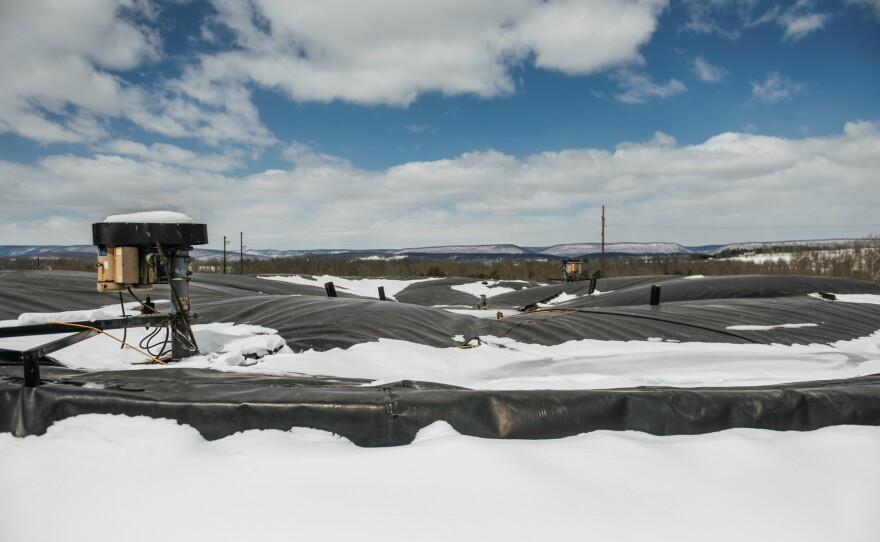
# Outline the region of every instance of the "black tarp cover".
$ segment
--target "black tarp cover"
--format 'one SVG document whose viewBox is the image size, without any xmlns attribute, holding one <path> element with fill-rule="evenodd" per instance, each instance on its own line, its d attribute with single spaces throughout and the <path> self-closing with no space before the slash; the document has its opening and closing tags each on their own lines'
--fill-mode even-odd
<svg viewBox="0 0 880 542">
<path fill-rule="evenodd" d="M 807 430 L 837 424 L 880 424 L 880 376 L 841 381 L 746 388 L 652 388 L 568 391 L 476 391 L 429 383 L 406 382 L 371 388 L 364 381 L 313 377 L 269 377 L 237 375 L 206 370 L 178 369 L 85 372 L 44 366 L 42 386 L 24 389 L 19 366 L 0 366 L 0 429 L 17 435 L 40 434 L 55 421 L 82 413 L 111 413 L 171 418 L 194 426 L 208 438 L 218 438 L 244 429 L 304 426 L 334 431 L 361 445 L 392 445 L 409 443 L 420 427 L 444 419 L 465 435 L 504 438 L 552 438 L 598 429 L 633 429 L 661 435 L 702 433 L 733 427 L 757 427 L 782 430 Z M 853 280 L 816 277 L 631 277 L 598 280 L 597 294 L 590 296 L 587 282 L 548 285 L 500 283 L 516 290 L 487 298 L 491 310 L 540 306 L 563 293 L 580 297 L 536 312 L 502 320 L 484 319 L 449 312 L 433 305 L 469 306 L 479 300 L 451 286 L 472 283 L 475 279 L 442 279 L 416 283 L 396 295 L 398 302 L 361 298 L 340 292 L 340 298 L 326 298 L 321 286 L 306 286 L 247 276 L 197 275 L 192 282 L 191 298 L 199 323 L 218 321 L 253 324 L 275 328 L 293 350 L 343 348 L 385 337 L 441 347 L 454 345 L 456 336 L 504 335 L 518 341 L 550 345 L 578 339 L 637 340 L 656 338 L 683 341 L 778 344 L 830 343 L 869 335 L 880 329 L 880 305 L 837 302 L 808 294 L 880 294 L 880 285 Z M 56 312 L 111 305 L 117 298 L 96 292 L 94 273 L 0 271 L 0 319 L 11 319 L 24 312 Z M 816 326 L 755 331 L 727 329 L 742 324 L 771 326 L 805 321 Z M 661 286 L 661 305 L 648 305 L 652 285 Z M 167 287 L 156 287 L 153 298 L 167 297 Z"/>
<path fill-rule="evenodd" d="M 217 439 L 246 429 L 288 429 L 301 426 L 331 431 L 361 446 L 390 446 L 410 443 L 421 428 L 442 419 L 462 434 L 490 438 L 559 438 L 596 430 L 636 430 L 657 435 L 698 434 L 738 427 L 804 431 L 839 424 L 874 425 L 880 422 L 880 375 L 847 380 L 744 388 L 687 388 L 649 387 L 609 390 L 529 391 L 493 391 L 471 390 L 436 384 L 406 381 L 377 387 L 363 387 L 364 381 L 293 377 L 245 376 L 200 369 L 109 371 L 88 374 L 70 369 L 45 368 L 43 385 L 35 388 L 22 387 L 19 375 L 9 367 L 0 367 L 0 430 L 20 436 L 44 433 L 52 423 L 75 415 L 91 413 L 138 415 L 172 419 L 195 427 L 206 439 Z M 101 389 L 83 386 L 86 382 L 103 385 Z"/>
</svg>

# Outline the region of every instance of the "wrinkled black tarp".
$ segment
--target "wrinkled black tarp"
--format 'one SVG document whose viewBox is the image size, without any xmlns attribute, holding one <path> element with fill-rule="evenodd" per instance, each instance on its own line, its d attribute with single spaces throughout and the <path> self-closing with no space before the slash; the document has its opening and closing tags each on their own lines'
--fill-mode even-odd
<svg viewBox="0 0 880 542">
<path fill-rule="evenodd" d="M 25 389 L 11 367 L 0 367 L 0 430 L 20 436 L 44 433 L 53 422 L 84 413 L 139 415 L 172 419 L 195 427 L 206 439 L 216 439 L 249 429 L 287 429 L 304 426 L 334 432 L 361 446 L 390 446 L 410 443 L 421 428 L 443 419 L 460 433 L 477 437 L 530 439 L 559 438 L 596 430 L 635 430 L 658 435 L 700 434 L 738 427 L 806 431 L 837 424 L 880 425 L 880 375 L 846 380 L 741 388 L 684 388 L 650 387 L 610 390 L 526 391 L 482 391 L 429 383 L 407 381 L 376 387 L 364 387 L 359 380 L 238 375 L 202 369 L 107 371 L 88 374 L 70 369 L 44 368 L 45 385 Z M 103 389 L 81 387 L 85 383 L 105 385 Z"/>
<path fill-rule="evenodd" d="M 340 298 L 327 298 L 322 286 L 305 286 L 248 276 L 196 274 L 191 286 L 191 301 L 198 323 L 229 322 L 260 325 L 276 329 L 294 350 L 343 348 L 381 338 L 398 339 L 440 347 L 454 345 L 453 337 L 467 338 L 484 335 L 505 336 L 524 342 L 552 345 L 585 338 L 601 340 L 642 340 L 653 338 L 683 341 L 778 344 L 829 343 L 869 335 L 880 328 L 880 305 L 846 303 L 807 296 L 812 293 L 864 293 L 880 295 L 880 285 L 851 279 L 789 276 L 747 276 L 688 279 L 667 276 L 611 278 L 598 280 L 599 295 L 587 296 L 589 282 L 548 285 L 501 283 L 521 289 L 487 298 L 490 309 L 520 308 L 556 298 L 562 292 L 583 297 L 552 306 L 552 312 L 540 312 L 502 320 L 479 319 L 446 311 L 431 305 L 470 305 L 479 298 L 451 289 L 452 285 L 474 283 L 476 279 L 441 279 L 415 283 L 396 296 L 399 302 L 362 299 L 340 291 Z M 16 318 L 21 312 L 50 312 L 90 308 L 116 303 L 119 297 L 95 291 L 94 273 L 58 272 L 0 272 L 0 319 Z M 751 325 L 773 326 L 782 324 L 817 324 L 809 327 L 748 331 L 726 329 L 732 326 Z M 661 306 L 649 306 L 650 288 L 654 283 L 661 286 Z M 168 298 L 167 287 L 155 287 L 153 298 Z"/>
<path fill-rule="evenodd" d="M 309 427 L 332 431 L 365 446 L 408 444 L 422 426 L 444 419 L 462 434 L 496 438 L 556 438 L 598 429 L 637 430 L 660 435 L 705 433 L 738 426 L 782 430 L 809 430 L 836 424 L 880 425 L 880 375 L 836 381 L 741 388 L 643 388 L 608 390 L 522 391 L 480 391 L 412 381 L 370 388 L 366 381 L 305 376 L 275 377 L 224 373 L 198 369 L 176 369 L 86 372 L 48 366 L 42 367 L 43 386 L 23 388 L 21 366 L 0 366 L 0 431 L 22 435 L 43 433 L 54 421 L 85 413 L 109 413 L 171 418 L 194 426 L 209 440 L 247 429 Z M 454 336 L 506 336 L 522 342 L 553 344 L 585 338 L 608 340 L 643 340 L 651 337 L 683 341 L 779 344 L 831 343 L 869 335 L 880 329 L 880 306 L 842 302 L 807 296 L 816 292 L 880 294 L 880 285 L 853 280 L 815 277 L 713 277 L 694 280 L 666 276 L 599 279 L 598 295 L 587 296 L 588 282 L 548 285 L 509 283 L 519 290 L 488 298 L 489 308 L 518 308 L 549 301 L 563 292 L 583 297 L 547 309 L 497 320 L 450 313 L 432 305 L 473 305 L 479 298 L 451 289 L 452 285 L 476 282 L 472 279 L 446 279 L 416 283 L 396 296 L 399 302 L 364 299 L 340 292 L 340 298 L 326 298 L 322 286 L 304 286 L 247 276 L 197 275 L 193 281 L 191 300 L 200 323 L 217 321 L 253 324 L 275 328 L 294 350 L 341 348 L 386 337 L 442 347 L 454 345 Z M 95 291 L 95 273 L 0 271 L 0 319 L 11 319 L 22 313 L 87 309 L 118 302 L 118 297 Z M 765 330 L 731 330 L 730 326 L 804 324 L 816 326 Z M 661 285 L 661 305 L 649 306 L 650 287 Z M 153 299 L 168 298 L 167 286 L 153 290 Z M 102 388 L 81 386 L 90 381 Z"/>
</svg>

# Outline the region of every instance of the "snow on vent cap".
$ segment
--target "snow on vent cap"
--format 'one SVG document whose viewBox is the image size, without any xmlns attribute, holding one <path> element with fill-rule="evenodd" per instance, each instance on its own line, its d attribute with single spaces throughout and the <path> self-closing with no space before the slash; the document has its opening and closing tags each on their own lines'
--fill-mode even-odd
<svg viewBox="0 0 880 542">
<path fill-rule="evenodd" d="M 149 223 L 194 224 L 193 219 L 181 213 L 166 211 L 151 211 L 147 212 L 141 212 L 108 216 L 104 221 L 106 223 Z"/>
</svg>

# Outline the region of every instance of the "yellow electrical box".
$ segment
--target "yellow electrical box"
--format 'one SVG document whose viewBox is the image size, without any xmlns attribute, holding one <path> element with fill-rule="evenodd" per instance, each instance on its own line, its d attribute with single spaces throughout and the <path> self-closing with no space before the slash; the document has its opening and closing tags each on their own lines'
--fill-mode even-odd
<svg viewBox="0 0 880 542">
<path fill-rule="evenodd" d="M 137 284 L 139 280 L 138 249 L 135 247 L 114 247 L 114 257 L 115 261 L 114 274 L 114 282 L 120 284 L 128 285 Z"/>
<path fill-rule="evenodd" d="M 121 290 L 124 288 L 117 288 L 114 281 L 115 267 L 115 259 L 113 250 L 107 250 L 106 252 L 98 256 L 98 261 L 97 265 L 98 273 L 98 280 L 97 287 L 98 291 L 110 291 Z"/>
<path fill-rule="evenodd" d="M 123 291 L 130 287 L 137 289 L 145 289 L 139 285 L 140 272 L 138 247 L 107 247 L 98 257 L 98 280 L 97 287 L 98 291 Z"/>
</svg>

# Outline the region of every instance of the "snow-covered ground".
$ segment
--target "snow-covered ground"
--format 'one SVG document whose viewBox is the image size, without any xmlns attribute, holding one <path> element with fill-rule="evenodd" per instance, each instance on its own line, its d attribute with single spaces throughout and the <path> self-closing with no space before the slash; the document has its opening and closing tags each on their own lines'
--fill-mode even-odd
<svg viewBox="0 0 880 542">
<path fill-rule="evenodd" d="M 728 258 L 725 260 L 741 261 L 762 264 L 770 262 L 790 262 L 798 255 L 791 252 L 775 252 L 771 253 L 749 253 Z M 836 258 L 853 254 L 853 249 L 841 248 L 840 249 L 824 250 L 814 250 L 810 251 L 810 255 L 820 258 Z"/>
<path fill-rule="evenodd" d="M 728 260 L 748 262 L 758 264 L 762 264 L 770 262 L 775 262 L 779 261 L 788 262 L 792 261 L 793 253 L 763 253 L 761 254 L 749 254 L 726 258 Z"/>
<path fill-rule="evenodd" d="M 880 533 L 875 517 L 880 501 L 880 427 L 837 426 L 804 433 L 737 429 L 704 435 L 660 437 L 634 432 L 597 432 L 553 440 L 488 440 L 459 435 L 443 421 L 423 429 L 413 444 L 397 448 L 364 449 L 332 434 L 300 427 L 289 431 L 251 430 L 208 443 L 193 429 L 170 420 L 87 414 L 57 422 L 45 435 L 20 438 L 0 433 L 0 540 L 56 541 L 152 540 L 519 540 L 587 538 L 609 540 L 720 540 L 877 541 Z M 368 378 L 375 381 L 428 380 L 484 389 L 569 389 L 658 385 L 686 387 L 748 385 L 848 377 L 880 372 L 880 334 L 830 345 L 745 345 L 634 341 L 573 341 L 555 346 L 526 345 L 507 338 L 483 337 L 484 345 L 472 349 L 440 348 L 387 339 L 324 352 L 292 353 L 273 330 L 229 322 L 193 326 L 203 353 L 177 365 L 240 372 L 325 374 Z M 102 335 L 52 354 L 71 366 L 95 369 L 143 368 L 144 356 Z M 0 325 L 93 319 L 120 314 L 118 305 L 72 313 L 31 314 Z M 372 294 L 375 284 L 348 284 L 335 277 L 320 277 L 311 284 L 332 280 L 340 287 Z M 842 302 L 879 303 L 880 296 L 840 296 Z M 146 330 L 128 331 L 128 343 L 137 344 Z M 814 322 L 779 322 L 778 326 L 808 326 Z M 13 347 L 6 338 L 0 347 Z"/>
<path fill-rule="evenodd" d="M 600 431 L 556 440 L 494 440 L 460 436 L 443 421 L 422 429 L 413 445 L 365 450 L 327 433 L 308 429 L 247 431 L 208 443 L 193 429 L 169 420 L 89 414 L 55 423 L 44 436 L 20 438 L 0 433 L 0 539 L 12 541 L 129 541 L 357 540 L 408 541 L 493 540 L 509 542 L 542 540 L 687 541 L 775 540 L 873 542 L 879 538 L 876 512 L 880 506 L 880 427 L 837 426 L 804 433 L 738 429 L 697 436 L 658 437 L 640 433 Z"/>
</svg>

